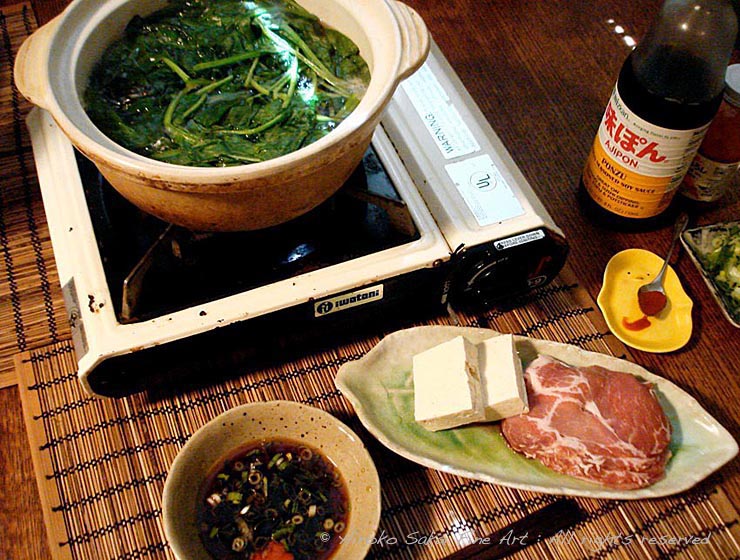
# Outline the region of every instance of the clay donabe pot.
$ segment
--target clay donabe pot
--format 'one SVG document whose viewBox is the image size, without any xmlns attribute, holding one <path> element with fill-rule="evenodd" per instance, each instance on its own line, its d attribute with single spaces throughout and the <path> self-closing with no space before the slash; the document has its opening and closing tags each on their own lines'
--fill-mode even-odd
<svg viewBox="0 0 740 560">
<path fill-rule="evenodd" d="M 341 186 L 361 160 L 384 110 L 400 81 L 420 67 L 428 53 L 430 42 L 428 30 L 416 12 L 397 0 L 299 0 L 302 6 L 320 18 L 324 24 L 345 34 L 356 43 L 371 72 L 371 81 L 360 104 L 335 130 L 319 140 L 294 152 L 264 162 L 228 167 L 191 167 L 160 162 L 134 153 L 113 142 L 96 127 L 84 111 L 81 99 L 90 73 L 101 54 L 110 43 L 121 36 L 126 25 L 136 15 L 145 16 L 167 5 L 163 0 L 74 0 L 59 16 L 36 31 L 22 45 L 15 62 L 15 80 L 18 88 L 31 102 L 49 112 L 59 127 L 79 150 L 92 161 L 115 189 L 139 208 L 164 220 L 196 231 L 234 231 L 260 229 L 285 222 L 310 210 L 331 196 Z"/>
</svg>

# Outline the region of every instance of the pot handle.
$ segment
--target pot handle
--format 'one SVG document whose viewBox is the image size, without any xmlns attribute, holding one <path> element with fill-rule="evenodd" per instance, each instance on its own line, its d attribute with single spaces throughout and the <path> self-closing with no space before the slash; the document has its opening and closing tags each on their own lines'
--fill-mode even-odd
<svg viewBox="0 0 740 560">
<path fill-rule="evenodd" d="M 48 60 L 50 55 L 50 47 L 51 39 L 59 21 L 60 15 L 53 19 L 38 29 L 23 42 L 17 54 L 14 65 L 14 80 L 19 92 L 33 104 L 46 109 L 48 104 L 45 98 L 49 90 L 47 75 Z"/>
<path fill-rule="evenodd" d="M 389 4 L 395 14 L 401 32 L 402 44 L 402 55 L 398 78 L 399 82 L 411 75 L 423 64 L 430 50 L 431 40 L 426 24 L 415 10 L 402 2 L 395 0 L 390 0 Z"/>
</svg>

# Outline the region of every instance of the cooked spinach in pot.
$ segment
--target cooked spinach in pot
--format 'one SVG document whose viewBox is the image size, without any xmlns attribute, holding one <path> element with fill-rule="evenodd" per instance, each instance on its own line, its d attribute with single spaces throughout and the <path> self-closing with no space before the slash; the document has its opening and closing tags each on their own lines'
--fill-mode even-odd
<svg viewBox="0 0 740 560">
<path fill-rule="evenodd" d="M 357 106 L 370 80 L 369 70 L 356 45 L 340 32 L 324 26 L 319 19 L 291 0 L 177 0 L 146 18 L 136 17 L 128 24 L 124 36 L 107 49 L 93 71 L 84 95 L 85 110 L 96 125 L 114 141 L 135 152 L 161 161 L 192 166 L 225 166 L 264 161 L 296 150 L 328 134 Z"/>
</svg>

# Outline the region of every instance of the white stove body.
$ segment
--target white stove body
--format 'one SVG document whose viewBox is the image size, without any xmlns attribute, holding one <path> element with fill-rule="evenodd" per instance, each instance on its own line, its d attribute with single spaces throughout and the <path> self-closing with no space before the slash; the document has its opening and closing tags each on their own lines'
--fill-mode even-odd
<svg viewBox="0 0 740 560">
<path fill-rule="evenodd" d="M 372 294 L 372 298 L 383 298 L 383 281 L 415 270 L 440 266 L 461 245 L 470 246 L 495 240 L 517 239 L 518 233 L 545 228 L 562 235 L 435 44 L 429 58 L 420 71 L 399 86 L 372 143 L 400 195 L 408 207 L 421 237 L 413 242 L 138 323 L 122 324 L 117 321 L 72 146 L 46 111 L 34 109 L 27 118 L 56 261 L 71 324 L 81 380 L 87 391 L 94 394 L 87 375 L 105 360 L 185 338 L 301 304 L 312 303 L 318 317 L 335 295 Z"/>
</svg>

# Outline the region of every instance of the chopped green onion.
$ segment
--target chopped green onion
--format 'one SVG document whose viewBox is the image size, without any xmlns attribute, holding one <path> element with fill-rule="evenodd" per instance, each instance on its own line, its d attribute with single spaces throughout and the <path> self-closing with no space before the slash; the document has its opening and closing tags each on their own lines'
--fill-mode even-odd
<svg viewBox="0 0 740 560">
<path fill-rule="evenodd" d="M 309 502 L 311 498 L 311 493 L 305 489 L 301 488 L 297 496 L 297 499 L 304 504 Z"/>
<path fill-rule="evenodd" d="M 273 540 L 277 541 L 292 534 L 294 530 L 294 526 L 288 525 L 282 527 L 274 532 L 273 531 L 272 538 Z"/>
<path fill-rule="evenodd" d="M 250 484 L 254 486 L 258 485 L 262 480 L 263 476 L 262 475 L 259 471 L 253 471 L 251 472 L 250 472 L 247 479 L 249 483 Z"/>
<path fill-rule="evenodd" d="M 241 455 L 236 459 L 226 463 L 222 472 L 214 474 L 205 501 L 213 502 L 213 508 L 205 508 L 199 529 L 206 546 L 230 548 L 235 558 L 249 558 L 273 541 L 282 544 L 289 552 L 306 549 L 309 558 L 331 548 L 331 541 L 326 535 L 342 534 L 346 527 L 346 517 L 339 511 L 345 509 L 332 486 L 334 469 L 315 452 L 308 453 L 299 447 L 272 447 L 264 443 L 263 453 L 253 456 Z M 284 469 L 291 464 L 291 475 L 286 475 Z M 313 459 L 308 463 L 304 459 L 309 456 Z"/>
<path fill-rule="evenodd" d="M 233 503 L 238 504 L 240 503 L 244 495 L 240 492 L 232 491 L 227 494 L 227 500 Z"/>
<path fill-rule="evenodd" d="M 232 543 L 231 547 L 233 551 L 238 552 L 242 551 L 245 547 L 246 543 L 244 539 L 240 537 L 236 537 L 232 542 Z"/>
<path fill-rule="evenodd" d="M 269 470 L 272 468 L 277 464 L 278 460 L 282 457 L 282 453 L 278 453 L 274 455 L 273 456 L 267 465 Z"/>
</svg>

